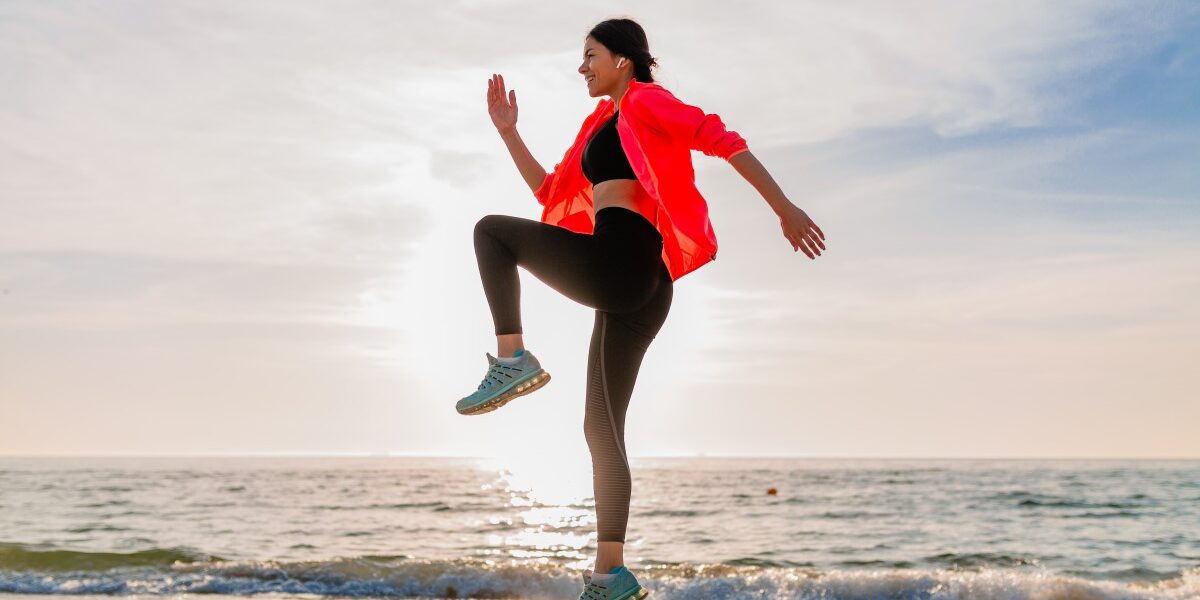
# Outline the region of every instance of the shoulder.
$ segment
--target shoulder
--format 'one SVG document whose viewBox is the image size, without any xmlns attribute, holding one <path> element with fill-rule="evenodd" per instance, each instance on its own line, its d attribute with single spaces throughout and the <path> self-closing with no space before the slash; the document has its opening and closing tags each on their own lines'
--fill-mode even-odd
<svg viewBox="0 0 1200 600">
<path fill-rule="evenodd" d="M 678 100 L 671 92 L 661 85 L 657 83 L 645 83 L 634 80 L 631 84 L 627 92 L 626 104 L 635 105 L 653 105 L 665 101 Z"/>
<path fill-rule="evenodd" d="M 670 114 L 683 104 L 679 99 L 666 88 L 657 83 L 643 83 L 635 80 L 630 86 L 622 103 L 623 109 L 628 116 L 635 120 L 648 123 L 656 127 L 661 119 Z"/>
</svg>

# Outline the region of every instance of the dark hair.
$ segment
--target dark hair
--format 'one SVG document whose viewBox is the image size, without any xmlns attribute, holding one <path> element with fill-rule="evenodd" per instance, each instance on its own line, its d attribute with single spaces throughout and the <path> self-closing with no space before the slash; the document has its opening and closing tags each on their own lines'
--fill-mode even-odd
<svg viewBox="0 0 1200 600">
<path fill-rule="evenodd" d="M 656 59 L 650 55 L 647 38 L 644 30 L 637 22 L 627 18 L 605 20 L 596 25 L 589 31 L 588 35 L 602 44 L 612 53 L 624 56 L 634 63 L 634 78 L 641 82 L 649 83 L 654 81 L 651 71 L 651 67 L 657 67 Z"/>
</svg>

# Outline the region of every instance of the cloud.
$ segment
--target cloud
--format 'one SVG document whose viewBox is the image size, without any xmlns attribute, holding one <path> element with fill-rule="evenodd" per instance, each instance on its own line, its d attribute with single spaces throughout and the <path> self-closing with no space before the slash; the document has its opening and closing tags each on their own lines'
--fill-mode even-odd
<svg viewBox="0 0 1200 600">
<path fill-rule="evenodd" d="M 1112 84 L 1107 69 L 1120 68 L 1173 39 L 1181 39 L 1200 14 L 1199 8 L 1177 4 L 1074 2 L 1047 5 L 1029 2 L 885 4 L 853 2 L 834 5 L 803 5 L 784 11 L 772 2 L 742 3 L 735 12 L 718 2 L 706 2 L 680 16 L 655 7 L 639 8 L 655 54 L 663 58 L 663 81 L 683 98 L 727 117 L 726 123 L 760 145 L 819 142 L 879 128 L 926 126 L 942 136 L 957 136 L 1009 127 L 1032 127 L 1070 118 L 1077 101 Z M 763 28 L 777 33 L 764 42 Z"/>
<path fill-rule="evenodd" d="M 467 152 L 450 149 L 434 149 L 431 154 L 431 175 L 435 178 L 456 187 L 466 188 L 478 182 L 491 172 L 491 168 L 494 164 L 489 154 L 478 152 Z"/>
<path fill-rule="evenodd" d="M 1196 122 L 1192 96 L 1199 8 L 1177 3 L 859 3 L 782 5 L 764 0 L 737 5 L 705 0 L 681 13 L 671 5 L 509 2 L 359 3 L 340 8 L 295 2 L 7 3 L 0 24 L 0 70 L 14 83 L 0 97 L 0 286 L 1 365 L 22 365 L 2 378 L 30 421 L 53 428 L 56 414 L 83 397 L 186 425 L 194 415 L 154 407 L 154 398 L 174 395 L 218 411 L 202 422 L 214 427 L 243 408 L 265 420 L 285 410 L 324 448 L 351 449 L 365 429 L 374 448 L 410 450 L 451 438 L 434 402 L 474 366 L 422 364 L 420 379 L 402 367 L 431 349 L 452 356 L 488 319 L 469 242 L 470 225 L 484 212 L 511 212 L 536 219 L 537 208 L 485 114 L 485 78 L 498 71 L 520 92 L 522 136 L 544 166 L 552 167 L 593 105 L 577 73 L 585 31 L 601 19 L 628 14 L 646 26 L 663 84 L 743 134 L 786 192 L 826 228 L 831 251 L 814 263 L 790 250 L 766 204 L 722 162 L 696 155 L 699 186 L 709 200 L 722 249 L 719 262 L 680 282 L 673 314 L 638 380 L 670 423 L 683 400 L 718 411 L 738 367 L 760 375 L 736 420 L 752 434 L 727 448 L 814 450 L 788 444 L 795 432 L 783 424 L 752 436 L 755 423 L 778 417 L 798 376 L 843 404 L 802 406 L 831 448 L 954 452 L 971 447 L 971 435 L 931 447 L 943 420 L 887 437 L 893 421 L 860 419 L 840 408 L 866 407 L 897 420 L 905 407 L 968 421 L 981 415 L 962 408 L 1018 397 L 1027 384 L 1055 411 L 1046 428 L 1080 418 L 1067 407 L 1080 397 L 1104 399 L 1107 428 L 1132 410 L 1120 397 L 1163 365 L 1153 401 L 1166 408 L 1192 382 L 1178 365 L 1200 318 L 1185 300 L 1197 293 Z M 562 350 L 562 379 L 586 358 L 586 334 L 556 320 L 587 313 L 527 279 L 530 322 L 557 325 L 545 346 Z M 400 434 L 383 419 L 364 425 L 343 414 L 345 395 L 368 399 L 372 416 L 400 405 L 419 426 Z M 93 445 L 137 450 L 212 449 L 202 431 L 191 436 Z M 310 435 L 254 437 L 253 423 L 241 425 L 238 449 L 303 448 Z M 691 448 L 714 423 L 695 417 L 696 429 L 648 432 L 671 448 Z M 1131 375 L 1120 375 L 1121 349 L 1140 353 Z M 149 365 L 145 380 L 108 377 Z M 18 448 L 51 448 L 54 442 L 24 437 Z M 687 387 L 695 373 L 710 373 L 709 387 Z M 1043 449 L 1094 447 L 1066 438 Z M 454 451 L 487 453 L 482 432 L 479 444 Z M 341 417 L 341 433 L 318 436 Z M 145 429 L 132 417 L 122 435 Z M 861 430 L 878 436 L 856 446 Z"/>
<path fill-rule="evenodd" d="M 342 265 L 257 265 L 238 261 L 188 260 L 133 255 L 80 253 L 35 253 L 0 256 L 0 286 L 6 291 L 0 298 L 0 326 L 13 329 L 116 331 L 178 325 L 301 325 L 305 323 L 361 325 L 355 317 L 363 291 L 379 288 L 396 289 L 398 275 L 394 270 L 382 271 L 372 266 L 355 268 Z"/>
</svg>

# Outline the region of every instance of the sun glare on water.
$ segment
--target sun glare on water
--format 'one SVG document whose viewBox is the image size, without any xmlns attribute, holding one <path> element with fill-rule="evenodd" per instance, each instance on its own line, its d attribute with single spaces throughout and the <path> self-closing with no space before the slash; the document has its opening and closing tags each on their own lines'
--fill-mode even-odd
<svg viewBox="0 0 1200 600">
<path fill-rule="evenodd" d="M 524 525 L 518 533 L 488 535 L 488 544 L 502 550 L 503 554 L 514 558 L 551 560 L 576 559 L 582 565 L 587 558 L 584 551 L 595 534 L 595 521 L 591 469 L 589 459 L 548 453 L 544 456 L 534 455 L 512 456 L 481 461 L 478 468 L 496 475 L 492 488 L 507 495 L 509 506 L 516 512 L 491 517 L 493 523 L 507 522 Z"/>
</svg>

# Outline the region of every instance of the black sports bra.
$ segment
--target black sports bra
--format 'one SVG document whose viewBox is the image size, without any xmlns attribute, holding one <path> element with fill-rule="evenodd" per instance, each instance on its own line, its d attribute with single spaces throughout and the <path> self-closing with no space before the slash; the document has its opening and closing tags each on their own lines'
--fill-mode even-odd
<svg viewBox="0 0 1200 600">
<path fill-rule="evenodd" d="M 638 180 L 621 146 L 618 132 L 616 128 L 618 111 L 590 138 L 583 151 L 581 159 L 583 174 L 594 185 L 604 181 L 616 179 L 627 179 Z"/>
</svg>

